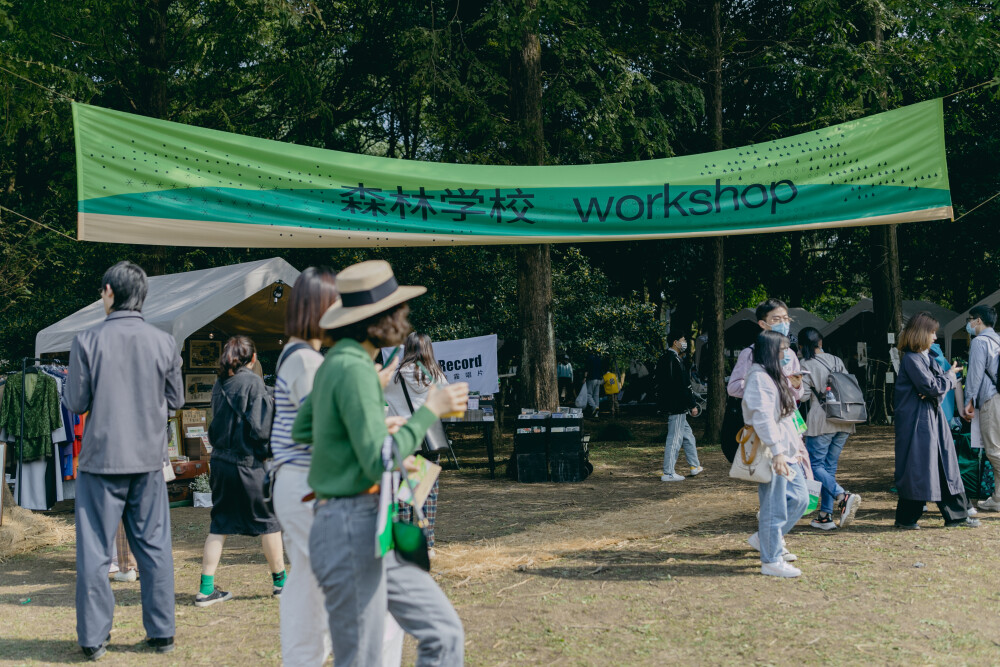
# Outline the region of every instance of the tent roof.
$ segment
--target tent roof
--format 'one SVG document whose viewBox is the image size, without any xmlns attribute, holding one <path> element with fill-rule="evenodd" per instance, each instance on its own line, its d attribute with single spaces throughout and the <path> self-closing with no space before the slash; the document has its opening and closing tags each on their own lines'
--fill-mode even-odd
<svg viewBox="0 0 1000 667">
<path fill-rule="evenodd" d="M 300 272 L 283 259 L 276 257 L 258 261 L 181 273 L 150 277 L 148 294 L 142 312 L 147 322 L 173 335 L 180 351 L 186 338 L 206 325 L 219 319 L 221 329 L 232 331 L 257 331 L 251 306 L 267 306 L 269 295 L 254 296 L 279 280 L 290 286 L 294 284 Z M 35 355 L 69 351 L 73 339 L 76 334 L 97 325 L 106 318 L 102 303 L 98 300 L 39 332 L 36 336 Z M 251 299 L 255 299 L 245 307 L 236 307 Z"/>
<path fill-rule="evenodd" d="M 1000 290 L 997 291 L 982 299 L 961 314 L 957 316 L 942 326 L 945 336 L 950 337 L 964 329 L 966 322 L 966 318 L 968 318 L 972 307 L 984 305 L 995 307 L 1000 303 Z"/>
<path fill-rule="evenodd" d="M 902 306 L 904 324 L 914 315 L 923 311 L 928 311 L 941 325 L 937 334 L 941 335 L 945 327 L 945 323 L 951 323 L 957 314 L 952 311 L 932 302 L 918 300 L 904 300 Z M 872 299 L 866 297 L 861 299 L 853 306 L 840 315 L 822 329 L 821 334 L 825 337 L 842 327 L 861 314 L 873 312 L 873 304 Z"/>
</svg>

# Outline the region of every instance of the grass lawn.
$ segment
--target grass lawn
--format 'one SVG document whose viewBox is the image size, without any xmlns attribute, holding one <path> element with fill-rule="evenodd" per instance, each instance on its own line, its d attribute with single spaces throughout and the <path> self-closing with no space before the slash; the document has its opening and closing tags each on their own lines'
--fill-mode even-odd
<svg viewBox="0 0 1000 667">
<path fill-rule="evenodd" d="M 895 496 L 891 492 L 893 461 L 892 430 L 866 427 L 848 441 L 841 463 L 840 483 L 864 497 L 855 525 L 844 532 L 811 530 L 805 520 L 786 540 L 804 574 L 798 581 L 761 577 L 758 559 L 744 540 L 755 529 L 756 487 L 728 479 L 728 465 L 717 448 L 699 448 L 705 473 L 676 484 L 660 483 L 663 422 L 637 419 L 625 421 L 635 436 L 630 442 L 593 443 L 591 457 L 596 472 L 582 484 L 520 484 L 487 476 L 482 448 L 471 439 L 458 442 L 463 469 L 444 472 L 437 522 L 438 555 L 433 572 L 465 621 L 469 665 L 538 664 L 949 664 L 1000 664 L 1000 515 L 981 514 L 983 528 L 945 528 L 935 507 L 925 516 L 919 533 L 892 529 Z M 234 538 L 227 545 L 216 581 L 236 595 L 233 601 L 202 610 L 193 606 L 209 511 L 185 507 L 172 511 L 177 587 L 177 651 L 165 657 L 144 652 L 138 584 L 112 583 L 118 603 L 111 646 L 103 664 L 280 664 L 277 601 L 270 597 L 270 578 L 256 539 Z M 7 559 L 0 566 L 0 664 L 77 663 L 82 657 L 75 643 L 74 546 L 70 543 Z M 409 640 L 404 658 L 412 664 L 413 644 Z"/>
</svg>

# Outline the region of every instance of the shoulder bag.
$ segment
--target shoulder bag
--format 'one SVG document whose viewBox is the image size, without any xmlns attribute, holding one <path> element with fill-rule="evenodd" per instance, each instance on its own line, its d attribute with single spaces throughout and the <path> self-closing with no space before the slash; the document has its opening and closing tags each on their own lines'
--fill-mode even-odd
<svg viewBox="0 0 1000 667">
<path fill-rule="evenodd" d="M 730 477 L 736 479 L 761 484 L 769 483 L 772 479 L 773 473 L 771 461 L 772 455 L 769 448 L 760 440 L 752 426 L 746 424 L 736 435 L 738 446 L 731 466 Z"/>
<path fill-rule="evenodd" d="M 422 452 L 426 454 L 438 455 L 442 452 L 448 449 L 448 442 L 444 428 L 440 420 L 436 420 L 427 431 L 423 443 Z M 406 378 L 401 373 L 397 372 L 397 377 L 401 383 L 405 399 L 412 416 L 414 409 L 408 390 Z"/>
</svg>

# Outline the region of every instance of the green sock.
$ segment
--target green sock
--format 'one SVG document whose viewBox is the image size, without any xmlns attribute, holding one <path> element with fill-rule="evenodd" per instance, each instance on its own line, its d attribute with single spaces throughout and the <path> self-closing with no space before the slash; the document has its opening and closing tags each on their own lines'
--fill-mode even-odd
<svg viewBox="0 0 1000 667">
<path fill-rule="evenodd" d="M 283 587 L 285 583 L 286 577 L 286 570 L 282 570 L 281 572 L 277 573 L 272 573 L 272 577 L 273 585 L 279 587 Z"/>
<path fill-rule="evenodd" d="M 201 574 L 200 593 L 203 595 L 210 595 L 214 590 L 214 575 L 207 575 Z"/>
</svg>

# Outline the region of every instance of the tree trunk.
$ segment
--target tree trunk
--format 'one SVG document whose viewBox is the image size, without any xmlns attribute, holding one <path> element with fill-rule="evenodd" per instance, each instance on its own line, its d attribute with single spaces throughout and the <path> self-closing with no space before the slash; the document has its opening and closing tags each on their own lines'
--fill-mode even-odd
<svg viewBox="0 0 1000 667">
<path fill-rule="evenodd" d="M 707 249 L 711 252 L 712 281 L 708 312 L 705 317 L 709 341 L 710 373 L 708 379 L 708 409 L 704 439 L 708 442 L 719 442 L 726 405 L 724 341 L 725 278 L 725 260 L 724 237 L 720 236 L 709 240 Z M 722 100 L 722 57 L 721 0 L 714 0 L 711 15 L 712 49 L 710 101 L 709 111 L 713 150 L 723 149 L 722 128 L 723 111 Z"/>
<path fill-rule="evenodd" d="M 552 302 L 552 284 L 550 246 L 546 244 L 534 245 L 522 245 L 517 247 L 518 308 L 522 342 L 522 357 L 519 369 L 522 387 L 522 405 L 541 410 L 554 410 L 558 405 Z M 522 30 L 520 50 L 513 62 L 511 91 L 513 106 L 518 123 L 520 141 L 515 142 L 517 163 L 531 166 L 544 164 L 544 139 L 541 103 L 542 90 L 541 71 L 541 49 L 537 29 L 537 0 L 526 0 L 525 5 L 525 24 Z"/>
<path fill-rule="evenodd" d="M 873 312 L 875 324 L 869 346 L 869 358 L 872 365 L 873 408 L 869 416 L 871 423 L 883 424 L 888 422 L 892 394 L 886 383 L 885 373 L 893 370 L 890 359 L 889 332 L 898 335 L 902 327 L 902 295 L 899 265 L 899 256 L 896 225 L 870 226 L 870 257 L 869 280 L 872 292 Z M 883 30 L 878 16 L 874 12 L 869 15 L 870 34 L 877 54 L 881 52 L 883 43 Z M 875 111 L 880 112 L 887 110 L 888 102 L 884 86 L 876 93 L 874 103 Z"/>
</svg>

